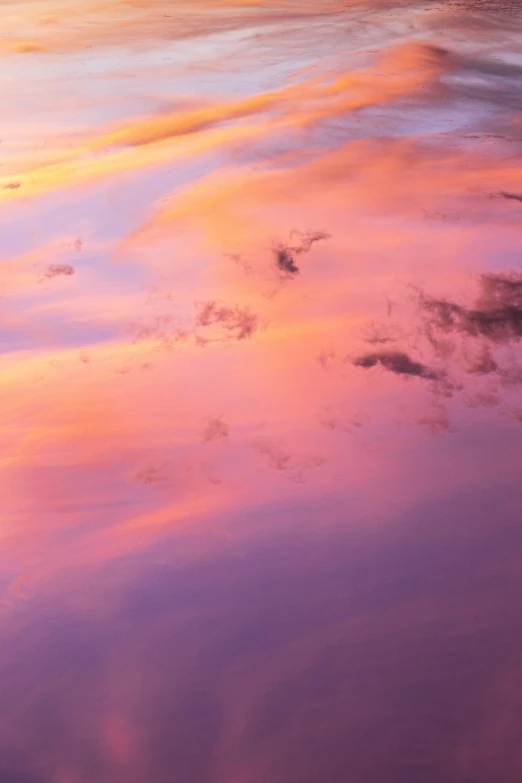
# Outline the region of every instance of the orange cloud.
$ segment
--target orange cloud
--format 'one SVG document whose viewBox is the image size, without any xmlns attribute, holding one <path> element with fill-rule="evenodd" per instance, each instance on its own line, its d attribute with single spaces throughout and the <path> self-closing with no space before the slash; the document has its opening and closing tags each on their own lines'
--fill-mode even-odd
<svg viewBox="0 0 522 783">
<path fill-rule="evenodd" d="M 502 157 L 473 154 L 451 146 L 428 147 L 417 141 L 407 139 L 394 141 L 360 140 L 348 143 L 339 149 L 304 163 L 261 171 L 253 171 L 249 168 L 212 173 L 179 195 L 172 196 L 167 203 L 163 199 L 154 217 L 135 232 L 134 239 L 145 239 L 192 225 L 203 229 L 209 239 L 214 238 L 223 249 L 238 249 L 250 239 L 251 245 L 267 237 L 267 226 L 263 224 L 263 215 L 273 215 L 276 205 L 317 202 L 317 193 L 321 194 L 321 213 L 326 203 L 337 210 L 341 202 L 346 215 L 403 215 L 419 219 L 424 217 L 423 211 L 440 208 L 458 210 L 459 204 L 483 200 L 505 188 L 522 189 L 522 169 L 511 156 Z"/>
<path fill-rule="evenodd" d="M 287 87 L 236 101 L 225 101 L 210 107 L 159 115 L 132 122 L 96 137 L 82 149 L 57 152 L 58 162 L 12 172 L 0 181 L 0 201 L 24 198 L 82 184 L 120 173 L 197 155 L 211 149 L 225 148 L 235 143 L 245 144 L 258 138 L 284 132 L 356 109 L 408 95 L 429 84 L 448 66 L 443 54 L 435 48 L 422 43 L 409 43 L 395 48 L 386 54 L 374 66 L 338 76 L 330 75 L 309 79 Z M 215 129 L 211 126 L 232 120 L 244 119 L 270 110 L 278 111 L 276 117 L 268 116 L 252 125 L 234 125 Z M 110 152 L 111 147 L 132 147 Z M 15 180 L 17 188 L 10 187 Z"/>
<path fill-rule="evenodd" d="M 169 141 L 146 145 L 138 149 L 132 148 L 98 157 L 88 155 L 86 149 L 82 158 L 60 163 L 55 163 L 26 171 L 21 171 L 17 176 L 19 186 L 15 191 L 1 187 L 9 181 L 0 179 L 0 202 L 41 195 L 95 182 L 108 177 L 133 172 L 162 163 L 185 160 L 189 157 L 198 155 L 211 149 L 215 149 L 262 136 L 264 129 L 259 126 L 243 126 L 211 130 L 206 134 L 195 134 L 193 138 L 179 141 L 175 147 Z M 68 152 L 66 157 L 73 158 Z"/>
<path fill-rule="evenodd" d="M 388 100 L 410 93 L 442 72 L 446 66 L 444 54 L 435 47 L 419 42 L 399 46 L 384 55 L 375 66 L 339 76 L 328 74 L 277 90 L 235 101 L 222 102 L 212 106 L 192 111 L 164 114 L 143 119 L 95 139 L 90 146 L 94 150 L 114 145 L 141 145 L 198 131 L 217 123 L 246 117 L 273 109 L 283 111 L 305 124 L 321 118 L 333 116 L 363 106 Z M 321 105 L 315 106 L 317 101 L 323 101 Z"/>
</svg>

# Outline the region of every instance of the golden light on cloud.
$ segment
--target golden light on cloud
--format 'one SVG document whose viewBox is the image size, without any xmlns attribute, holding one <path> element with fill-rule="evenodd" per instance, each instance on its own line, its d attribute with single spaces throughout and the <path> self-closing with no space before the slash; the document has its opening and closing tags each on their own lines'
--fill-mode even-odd
<svg viewBox="0 0 522 783">
<path fill-rule="evenodd" d="M 400 47 L 384 57 L 377 65 L 352 74 L 334 75 L 326 84 L 315 78 L 274 91 L 235 101 L 224 101 L 213 106 L 144 118 L 97 137 L 78 150 L 57 151 L 58 162 L 29 168 L 24 166 L 0 181 L 0 200 L 23 198 L 98 180 L 120 172 L 129 172 L 161 163 L 169 162 L 239 143 L 247 144 L 264 134 L 282 133 L 351 111 L 391 100 L 427 86 L 445 67 L 444 56 L 432 47 L 419 43 Z M 253 125 L 235 125 L 216 128 L 212 126 L 266 112 L 274 109 L 282 116 L 266 119 Z M 170 140 L 178 143 L 177 149 L 167 146 Z M 115 147 L 125 149 L 111 151 Z"/>
</svg>

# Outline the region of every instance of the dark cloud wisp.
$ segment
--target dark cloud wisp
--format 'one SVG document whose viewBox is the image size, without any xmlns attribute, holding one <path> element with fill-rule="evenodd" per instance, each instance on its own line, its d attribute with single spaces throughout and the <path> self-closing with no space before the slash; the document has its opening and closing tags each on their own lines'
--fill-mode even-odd
<svg viewBox="0 0 522 783">
<path fill-rule="evenodd" d="M 522 202 L 522 194 L 518 194 L 504 191 L 501 191 L 500 194 L 504 199 L 509 200 L 513 200 L 517 201 Z"/>
<path fill-rule="evenodd" d="M 446 334 L 453 333 L 475 338 L 482 338 L 495 343 L 508 343 L 522 338 L 522 275 L 512 274 L 483 274 L 480 279 L 481 292 L 473 306 L 469 308 L 448 300 L 436 299 L 423 295 L 421 297 L 421 307 L 426 317 L 426 324 L 429 331 L 436 329 Z"/>
<path fill-rule="evenodd" d="M 353 365 L 367 369 L 372 368 L 379 365 L 388 371 L 398 375 L 410 376 L 422 378 L 430 380 L 440 380 L 440 374 L 421 363 L 410 358 L 406 353 L 399 351 L 382 351 L 363 354 L 352 360 Z"/>
<path fill-rule="evenodd" d="M 251 337 L 260 326 L 260 318 L 248 306 L 232 305 L 225 305 L 214 300 L 198 304 L 198 312 L 196 320 L 196 325 L 200 327 L 208 327 L 212 325 L 220 325 L 228 336 L 239 341 Z"/>
<path fill-rule="evenodd" d="M 46 279 L 51 279 L 60 276 L 71 276 L 75 274 L 75 270 L 73 266 L 69 264 L 50 264 L 42 275 L 40 279 L 41 282 Z"/>
<path fill-rule="evenodd" d="M 315 242 L 330 238 L 330 235 L 323 231 L 317 231 L 301 232 L 294 230 L 290 236 L 297 236 L 299 239 L 299 243 L 294 245 L 282 243 L 279 243 L 274 246 L 273 251 L 276 266 L 280 273 L 288 277 L 298 275 L 300 270 L 295 260 L 295 257 L 302 254 L 308 253 Z"/>
</svg>

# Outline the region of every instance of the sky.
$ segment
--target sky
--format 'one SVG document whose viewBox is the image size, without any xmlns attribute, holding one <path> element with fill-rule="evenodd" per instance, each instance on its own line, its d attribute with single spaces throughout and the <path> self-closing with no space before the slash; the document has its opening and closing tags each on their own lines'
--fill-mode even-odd
<svg viewBox="0 0 522 783">
<path fill-rule="evenodd" d="M 413 783 L 519 783 L 522 777 L 521 690 L 522 440 L 522 16 L 516 0 L 75 0 L 0 0 L 0 627 L 0 781 L 4 783 Z"/>
</svg>

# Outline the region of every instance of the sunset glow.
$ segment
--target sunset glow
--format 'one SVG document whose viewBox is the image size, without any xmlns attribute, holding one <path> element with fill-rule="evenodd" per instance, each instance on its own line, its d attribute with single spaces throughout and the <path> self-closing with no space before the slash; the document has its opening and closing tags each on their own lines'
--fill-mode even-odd
<svg viewBox="0 0 522 783">
<path fill-rule="evenodd" d="M 0 783 L 520 783 L 519 705 L 522 416 L 522 14 L 516 2 L 489 0 L 88 0 L 1 0 L 0 289 L 2 351 L 0 357 L 0 566 L 2 601 Z"/>
</svg>

